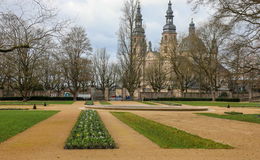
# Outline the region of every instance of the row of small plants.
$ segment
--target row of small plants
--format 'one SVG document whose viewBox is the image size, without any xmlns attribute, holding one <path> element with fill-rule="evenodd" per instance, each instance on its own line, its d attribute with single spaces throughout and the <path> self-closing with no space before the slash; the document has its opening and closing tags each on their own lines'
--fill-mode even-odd
<svg viewBox="0 0 260 160">
<path fill-rule="evenodd" d="M 79 118 L 77 122 L 72 130 L 70 135 L 67 140 L 65 145 L 65 149 L 112 149 L 116 147 L 116 145 L 114 141 L 108 132 L 100 118 L 97 112 L 93 110 L 84 110 L 86 111 L 81 111 Z"/>
</svg>

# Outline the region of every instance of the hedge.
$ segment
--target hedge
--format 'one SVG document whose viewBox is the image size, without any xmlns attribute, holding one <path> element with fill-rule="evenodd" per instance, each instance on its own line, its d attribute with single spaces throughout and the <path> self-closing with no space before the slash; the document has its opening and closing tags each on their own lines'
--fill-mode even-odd
<svg viewBox="0 0 260 160">
<path fill-rule="evenodd" d="M 73 99 L 73 97 L 56 97 L 40 96 L 31 96 L 33 97 L 28 97 L 28 100 L 38 100 L 43 101 L 41 100 L 48 101 L 72 101 Z M 21 97 L 0 97 L 0 101 L 10 101 L 14 100 L 18 101 L 22 101 L 24 99 Z M 77 100 L 85 100 L 85 99 L 81 97 L 77 97 Z"/>
<path fill-rule="evenodd" d="M 169 98 L 160 98 L 154 99 L 148 98 L 144 98 L 144 101 L 212 101 L 212 98 L 192 98 L 176 97 L 173 97 Z M 240 99 L 238 98 L 216 98 L 216 101 L 234 102 L 240 102 Z"/>
</svg>

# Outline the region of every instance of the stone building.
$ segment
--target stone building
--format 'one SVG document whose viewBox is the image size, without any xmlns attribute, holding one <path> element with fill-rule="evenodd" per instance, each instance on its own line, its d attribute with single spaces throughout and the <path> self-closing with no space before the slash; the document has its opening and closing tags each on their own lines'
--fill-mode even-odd
<svg viewBox="0 0 260 160">
<path fill-rule="evenodd" d="M 135 21 L 135 25 L 133 37 L 133 50 L 135 53 L 140 55 L 140 59 L 144 62 L 142 68 L 142 72 L 141 83 L 139 91 L 144 92 L 153 92 L 149 83 L 146 79 L 146 70 L 149 66 L 154 64 L 155 61 L 158 61 L 158 57 L 163 57 L 164 63 L 164 70 L 169 71 L 169 75 L 167 76 L 171 76 L 175 73 L 170 73 L 171 68 L 170 59 L 175 51 L 178 57 L 177 59 L 184 60 L 190 63 L 193 63 L 191 58 L 189 54 L 191 53 L 189 50 L 194 47 L 190 47 L 195 43 L 191 43 L 191 41 L 196 41 L 196 45 L 199 45 L 202 49 L 204 46 L 203 42 L 196 35 L 196 31 L 195 24 L 192 20 L 189 26 L 189 33 L 187 37 L 186 37 L 178 44 L 177 40 L 177 36 L 176 27 L 173 22 L 174 14 L 173 16 L 172 4 L 169 0 L 168 7 L 165 18 L 166 20 L 165 26 L 164 24 L 161 38 L 160 47 L 159 51 L 153 51 L 152 48 L 151 42 L 148 43 L 148 48 L 147 45 L 145 31 L 142 25 L 142 17 L 140 4 L 138 5 L 136 17 Z M 224 67 L 218 64 L 221 71 L 224 77 L 228 72 Z M 194 91 L 198 90 L 198 84 L 194 81 L 191 88 Z M 175 88 L 175 93 L 173 92 L 174 96 L 181 96 Z M 169 88 L 165 88 L 162 92 L 168 92 Z M 221 86 L 221 88 L 225 90 L 228 86 Z"/>
</svg>

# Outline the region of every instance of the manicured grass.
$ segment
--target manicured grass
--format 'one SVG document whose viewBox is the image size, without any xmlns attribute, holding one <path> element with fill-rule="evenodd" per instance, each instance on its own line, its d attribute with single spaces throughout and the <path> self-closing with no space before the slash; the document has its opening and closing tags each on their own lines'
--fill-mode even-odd
<svg viewBox="0 0 260 160">
<path fill-rule="evenodd" d="M 59 111 L 35 111 L 15 110 L 0 110 L 0 142 L 2 142 L 15 135 L 23 131 L 41 121 L 46 119 L 51 116 L 57 113 Z"/>
<path fill-rule="evenodd" d="M 19 101 L 0 101 L 0 105 L 32 105 L 34 104 L 39 105 L 43 105 L 45 102 L 48 106 L 48 104 L 72 104 L 75 102 L 73 101 L 29 101 L 25 102 Z"/>
<path fill-rule="evenodd" d="M 107 101 L 100 101 L 98 102 L 102 105 L 110 105 L 112 104 Z"/>
<path fill-rule="evenodd" d="M 93 110 L 84 110 L 86 111 L 81 111 L 79 118 L 71 132 L 71 133 L 67 140 L 64 148 L 67 149 L 111 149 L 116 147 L 114 140 L 112 138 L 105 127 L 97 112 Z"/>
<path fill-rule="evenodd" d="M 94 102 L 92 101 L 87 101 L 86 100 L 85 105 L 94 105 Z"/>
<path fill-rule="evenodd" d="M 225 119 L 234 120 L 243 121 L 247 122 L 258 123 L 260 124 L 260 114 L 240 114 L 230 115 L 232 114 L 225 115 L 210 113 L 197 113 L 197 114 L 211 117 Z"/>
<path fill-rule="evenodd" d="M 154 121 L 152 121 L 128 112 L 112 112 L 112 114 L 120 120 L 128 125 L 132 128 L 152 141 L 157 144 L 162 148 L 195 148 L 216 149 L 228 149 L 232 148 L 231 146 L 215 142 L 211 140 L 202 138 L 200 137 L 175 128 L 158 123 Z"/>
<path fill-rule="evenodd" d="M 260 103 L 252 102 L 248 103 L 250 102 L 220 102 L 204 101 L 158 101 L 158 103 L 167 104 L 171 105 L 172 104 L 183 104 L 195 106 L 212 106 L 227 107 L 229 104 L 230 106 L 231 107 L 260 107 Z"/>
<path fill-rule="evenodd" d="M 174 106 L 181 106 L 181 104 L 180 103 L 176 103 L 172 101 L 154 101 L 161 104 L 171 105 Z"/>
<path fill-rule="evenodd" d="M 154 103 L 149 101 L 138 101 L 138 102 L 149 105 L 158 105 Z"/>
</svg>

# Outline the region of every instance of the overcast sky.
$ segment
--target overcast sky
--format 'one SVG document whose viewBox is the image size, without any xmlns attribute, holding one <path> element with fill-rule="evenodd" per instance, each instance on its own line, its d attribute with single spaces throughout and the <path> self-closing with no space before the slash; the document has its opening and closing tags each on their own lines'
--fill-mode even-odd
<svg viewBox="0 0 260 160">
<path fill-rule="evenodd" d="M 92 45 L 93 49 L 105 47 L 110 54 L 113 59 L 116 55 L 117 47 L 117 37 L 116 33 L 119 27 L 119 21 L 122 14 L 121 9 L 125 0 L 46 0 L 45 4 L 46 3 L 52 7 L 56 7 L 59 11 L 59 16 L 62 18 L 67 18 L 71 19 L 74 24 L 79 25 L 86 28 L 87 33 Z M 141 8 L 143 16 L 147 40 L 152 42 L 153 47 L 159 47 L 163 25 L 165 24 L 165 16 L 168 5 L 168 0 L 140 0 L 141 4 Z M 191 10 L 192 6 L 185 1 L 187 0 L 172 0 L 173 6 L 174 16 L 174 24 L 176 25 L 178 34 L 187 33 L 189 24 L 193 17 L 196 25 L 197 26 L 208 20 L 208 18 L 212 12 L 207 8 L 201 8 L 196 14 Z M 26 1 L 22 0 L 2 0 L 6 3 L 5 6 L 8 6 L 8 3 L 12 2 L 27 3 Z"/>
</svg>

